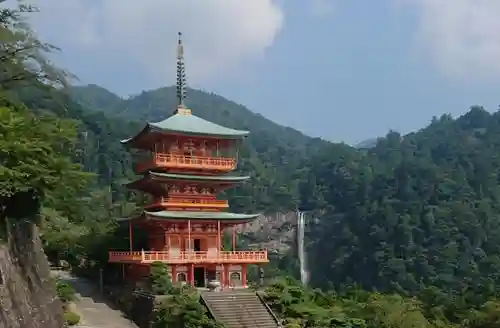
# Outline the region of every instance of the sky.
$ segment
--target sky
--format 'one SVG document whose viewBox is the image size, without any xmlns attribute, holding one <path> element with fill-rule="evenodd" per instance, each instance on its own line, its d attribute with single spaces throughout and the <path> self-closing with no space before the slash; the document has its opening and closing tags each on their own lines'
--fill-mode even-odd
<svg viewBox="0 0 500 328">
<path fill-rule="evenodd" d="M 406 133 L 425 127 L 434 116 L 449 113 L 455 116 L 465 113 L 471 105 L 481 105 L 491 111 L 496 110 L 500 101 L 500 0 L 140 0 L 31 0 L 41 10 L 30 19 L 40 38 L 61 48 L 61 52 L 54 55 L 54 62 L 76 74 L 82 84 L 98 84 L 124 97 L 175 83 L 175 51 L 177 31 L 183 32 L 188 86 L 216 93 L 241 104 L 280 124 L 290 126 L 309 135 L 337 142 L 343 141 L 352 144 L 371 138 L 384 135 L 390 130 Z"/>
</svg>

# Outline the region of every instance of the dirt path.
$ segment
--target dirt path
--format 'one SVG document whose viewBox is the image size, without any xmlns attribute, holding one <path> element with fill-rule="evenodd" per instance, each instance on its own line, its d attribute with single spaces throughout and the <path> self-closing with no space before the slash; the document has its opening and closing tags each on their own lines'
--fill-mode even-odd
<svg viewBox="0 0 500 328">
<path fill-rule="evenodd" d="M 124 316 L 125 315 L 102 297 L 96 287 L 84 279 L 79 277 L 76 277 L 65 271 L 53 271 L 54 275 L 58 276 L 72 286 L 77 293 L 78 299 L 75 303 L 75 310 L 81 317 L 80 328 L 138 328 L 135 324 Z"/>
</svg>

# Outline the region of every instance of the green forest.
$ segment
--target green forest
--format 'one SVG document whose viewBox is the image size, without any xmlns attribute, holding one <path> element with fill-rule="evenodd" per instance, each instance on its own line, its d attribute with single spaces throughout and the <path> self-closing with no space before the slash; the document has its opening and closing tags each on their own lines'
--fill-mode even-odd
<svg viewBox="0 0 500 328">
<path fill-rule="evenodd" d="M 311 280 L 308 288 L 295 281 L 297 273 L 293 251 L 279 255 L 269 266 L 265 297 L 278 314 L 287 320 L 288 327 L 433 327 L 494 328 L 500 325 L 500 112 L 491 113 L 476 105 L 458 119 L 446 114 L 432 118 L 428 126 L 406 136 L 393 131 L 378 140 L 374 148 L 362 149 L 309 137 L 293 129 L 278 125 L 223 97 L 197 90 L 189 90 L 187 104 L 196 115 L 230 127 L 251 130 L 251 135 L 241 151 L 240 171 L 251 175 L 251 182 L 226 193 L 233 210 L 268 213 L 292 211 L 298 206 L 308 210 L 307 249 Z M 127 248 L 127 234 L 114 219 L 138 213 L 146 197 L 126 190 L 122 185 L 135 178 L 131 168 L 135 158 L 118 141 L 139 132 L 145 122 L 163 119 L 174 109 L 175 91 L 170 87 L 144 92 L 125 100 L 96 85 L 71 87 L 69 74 L 51 65 L 47 58 L 58 49 L 37 39 L 19 13 L 29 14 L 29 6 L 16 9 L 1 9 L 0 24 L 0 220 L 25 216 L 25 211 L 37 210 L 46 254 L 50 260 L 64 260 L 76 266 L 84 262 L 88 269 L 103 268 L 112 276 L 113 268 L 106 265 L 108 249 Z M 40 209 L 26 208 L 26 197 L 40 199 Z"/>
</svg>

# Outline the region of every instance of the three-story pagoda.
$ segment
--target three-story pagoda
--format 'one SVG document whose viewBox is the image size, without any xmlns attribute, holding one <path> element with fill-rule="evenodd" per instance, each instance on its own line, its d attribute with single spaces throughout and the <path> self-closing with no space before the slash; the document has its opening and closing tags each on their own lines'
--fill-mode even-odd
<svg viewBox="0 0 500 328">
<path fill-rule="evenodd" d="M 172 282 L 185 282 L 198 287 L 205 287 L 208 281 L 218 280 L 222 287 L 246 287 L 247 264 L 260 264 L 268 262 L 267 251 L 235 251 L 234 237 L 231 251 L 222 251 L 222 237 L 224 229 L 236 226 L 256 219 L 259 214 L 240 214 L 227 212 L 229 205 L 227 201 L 217 199 L 218 193 L 248 179 L 248 176 L 237 176 L 228 174 L 236 169 L 240 142 L 248 135 L 247 131 L 235 130 L 212 123 L 196 116 L 184 104 L 186 87 L 182 41 L 179 34 L 179 39 L 177 51 L 177 91 L 178 105 L 173 115 L 160 122 L 147 124 L 136 136 L 122 141 L 123 145 L 150 152 L 149 159 L 135 166 L 136 173 L 142 175 L 140 179 L 127 185 L 130 188 L 148 193 L 153 196 L 153 201 L 146 206 L 142 214 L 138 217 L 123 219 L 129 222 L 130 238 L 130 246 L 128 251 L 109 251 L 109 262 L 124 264 L 124 274 L 133 279 L 140 279 L 148 274 L 150 264 L 159 261 L 167 263 Z M 139 226 L 147 231 L 148 239 L 148 250 L 133 250 L 132 225 Z"/>
</svg>

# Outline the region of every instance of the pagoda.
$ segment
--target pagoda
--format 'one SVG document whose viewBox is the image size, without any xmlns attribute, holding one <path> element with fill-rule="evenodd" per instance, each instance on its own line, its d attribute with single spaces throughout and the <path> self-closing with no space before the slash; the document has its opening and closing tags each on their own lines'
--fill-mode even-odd
<svg viewBox="0 0 500 328">
<path fill-rule="evenodd" d="M 236 251 L 234 227 L 256 219 L 260 214 L 240 214 L 227 212 L 229 205 L 227 200 L 217 199 L 217 193 L 247 180 L 249 176 L 238 176 L 229 174 L 237 167 L 239 145 L 249 132 L 224 127 L 195 116 L 184 104 L 186 96 L 186 83 L 182 40 L 180 32 L 177 48 L 177 108 L 171 116 L 161 122 L 149 123 L 134 137 L 120 141 L 126 146 L 147 152 L 147 159 L 135 166 L 136 173 L 142 176 L 139 180 L 129 183 L 127 187 L 152 195 L 152 202 L 146 205 L 140 216 L 119 220 L 128 222 L 129 230 L 129 249 L 125 251 L 109 251 L 109 262 L 122 264 L 124 275 L 130 279 L 139 280 L 148 275 L 151 263 L 158 261 L 167 264 L 172 282 L 186 283 L 198 287 L 205 287 L 209 281 L 219 281 L 221 288 L 234 287 L 247 287 L 247 265 L 268 263 L 267 251 Z M 133 236 L 133 227 L 144 229 L 147 235 L 147 249 L 134 249 Z M 232 227 L 233 239 L 231 250 L 222 250 L 222 237 L 224 230 Z"/>
</svg>

